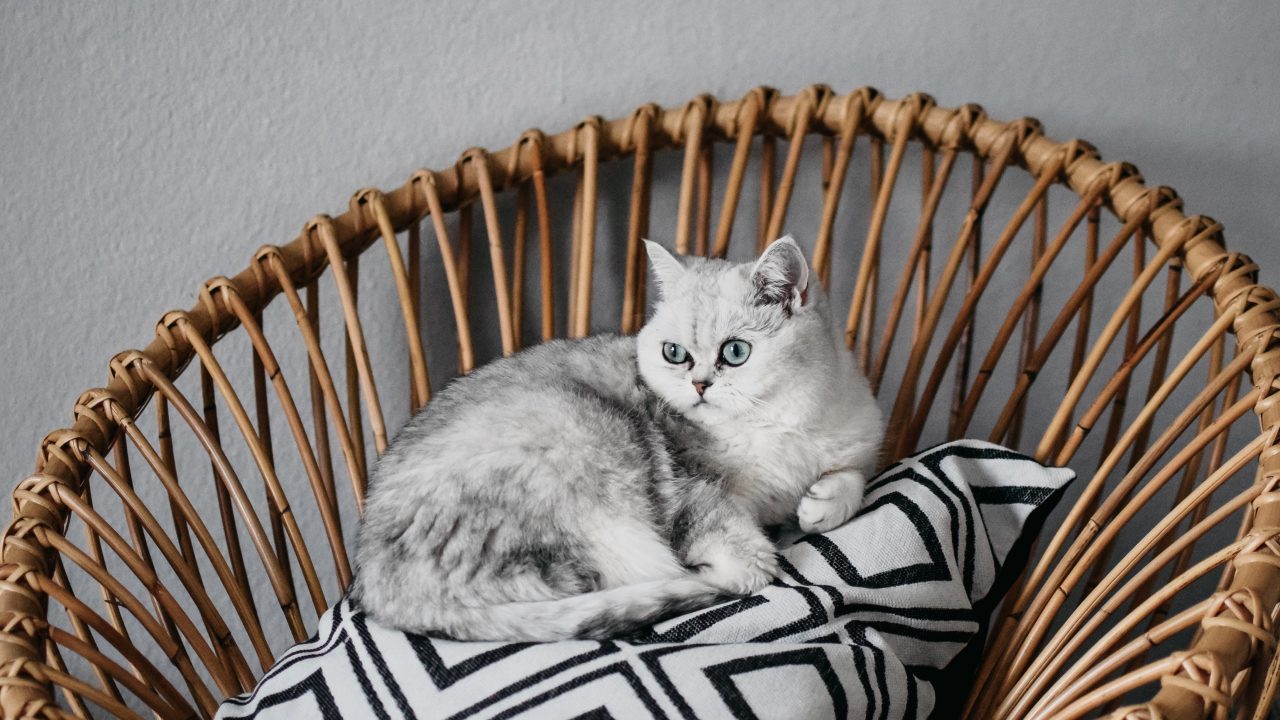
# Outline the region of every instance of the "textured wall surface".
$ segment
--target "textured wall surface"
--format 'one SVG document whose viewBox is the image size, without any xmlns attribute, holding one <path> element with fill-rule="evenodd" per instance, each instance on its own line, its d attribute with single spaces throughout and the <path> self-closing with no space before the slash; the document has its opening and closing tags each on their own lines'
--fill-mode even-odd
<svg viewBox="0 0 1280 720">
<path fill-rule="evenodd" d="M 598 2 L 187 2 L 65 3 L 0 0 L 0 240 L 4 247 L 0 393 L 0 473 L 8 487 L 28 473 L 41 435 L 69 422 L 71 404 L 82 389 L 103 383 L 112 353 L 148 342 L 154 321 L 167 309 L 190 307 L 202 279 L 241 270 L 259 244 L 286 242 L 314 212 L 339 212 L 357 186 L 397 186 L 418 166 L 445 167 L 468 145 L 502 146 L 528 125 L 559 131 L 591 113 L 617 117 L 643 101 L 678 103 L 703 90 L 731 98 L 760 83 L 790 92 L 823 81 L 841 92 L 869 83 L 894 96 L 916 90 L 933 93 L 942 105 L 981 102 L 995 118 L 1036 115 L 1053 138 L 1086 137 L 1105 157 L 1138 163 L 1149 183 L 1176 186 L 1191 210 L 1224 221 L 1229 244 L 1261 261 L 1267 283 L 1280 279 L 1275 213 L 1280 153 L 1280 6 L 1271 1 L 1007 2 L 930 3 Z"/>
</svg>

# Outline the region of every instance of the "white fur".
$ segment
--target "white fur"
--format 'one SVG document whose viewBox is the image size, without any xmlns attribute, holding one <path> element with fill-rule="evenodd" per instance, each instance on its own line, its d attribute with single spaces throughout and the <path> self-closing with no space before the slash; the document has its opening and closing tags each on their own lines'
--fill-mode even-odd
<svg viewBox="0 0 1280 720">
<path fill-rule="evenodd" d="M 705 450 L 733 468 L 732 488 L 764 524 L 775 524 L 796 517 L 805 532 L 821 532 L 845 522 L 859 507 L 866 479 L 874 470 L 883 434 L 881 414 L 868 385 L 829 314 L 824 291 L 808 285 L 809 272 L 793 240 L 788 236 L 773 243 L 753 268 L 701 261 L 687 268 L 654 242 L 646 244 L 663 295 L 654 315 L 638 336 L 639 367 L 646 383 L 678 409 L 704 424 L 717 444 Z M 753 291 L 752 278 L 772 252 L 788 254 L 782 265 L 793 275 L 789 317 L 762 330 L 761 313 L 743 305 Z M 714 366 L 721 343 L 730 338 L 746 339 L 753 346 L 748 360 L 739 367 Z M 680 342 L 695 359 L 691 367 L 667 364 L 662 355 L 663 342 Z M 712 381 L 701 398 L 694 389 L 693 382 Z"/>
<path fill-rule="evenodd" d="M 604 588 L 611 588 L 651 581 L 679 578 L 687 575 L 688 571 L 674 554 L 669 541 L 659 536 L 651 525 L 637 518 L 623 517 L 599 517 L 583 524 L 583 528 L 591 542 L 592 551 Z"/>
<path fill-rule="evenodd" d="M 412 631 L 442 630 L 460 638 L 553 640 L 570 637 L 609 637 L 712 602 L 725 593 L 752 593 L 769 583 L 779 569 L 774 547 L 760 527 L 796 520 L 805 531 L 829 530 L 856 513 L 881 441 L 880 414 L 868 387 L 830 319 L 822 289 L 813 286 L 802 253 L 789 237 L 775 242 L 753 266 L 697 258 L 683 263 L 650 242 L 649 251 L 662 298 L 653 317 L 636 338 L 604 337 L 544 344 L 487 365 L 447 388 L 401 432 L 376 465 L 360 533 L 354 598 L 381 623 Z M 751 353 L 738 367 L 717 360 L 725 341 L 748 341 Z M 662 356 L 667 341 L 685 346 L 692 361 L 673 366 Z"/>
<path fill-rule="evenodd" d="M 757 591 L 768 585 L 777 574 L 779 567 L 775 546 L 763 535 L 757 533 L 733 538 L 709 538 L 694 545 L 689 551 L 689 562 L 699 568 L 699 576 L 717 588 L 735 595 L 746 595 Z M 746 546 L 752 550 L 744 556 L 729 552 L 728 547 L 740 548 Z"/>
<path fill-rule="evenodd" d="M 625 586 L 542 601 L 501 603 L 476 607 L 458 605 L 421 607 L 413 622 L 399 625 L 404 629 L 417 631 L 442 630 L 460 640 L 491 640 L 497 638 L 506 640 L 555 641 L 583 637 L 583 626 L 605 614 L 643 616 L 657 612 L 670 601 L 704 598 L 704 602 L 715 601 L 718 589 L 699 578 L 686 573 L 684 577 L 631 584 Z M 608 635 L 587 634 L 602 640 Z"/>
</svg>

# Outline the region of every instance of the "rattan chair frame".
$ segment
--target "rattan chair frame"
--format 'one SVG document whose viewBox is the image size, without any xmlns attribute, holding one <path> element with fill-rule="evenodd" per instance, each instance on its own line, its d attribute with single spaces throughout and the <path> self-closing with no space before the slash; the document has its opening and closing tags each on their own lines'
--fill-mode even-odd
<svg viewBox="0 0 1280 720">
<path fill-rule="evenodd" d="M 948 435 L 965 436 L 983 399 L 1002 407 L 990 439 L 1021 446 L 1027 393 L 1050 358 L 1070 352 L 1070 382 L 1033 452 L 1040 460 L 1067 465 L 1093 429 L 1105 432 L 1102 459 L 1060 527 L 1045 535 L 1040 557 L 1016 584 L 993 626 L 988 650 L 963 714 L 970 718 L 1071 718 L 1100 713 L 1126 718 L 1264 717 L 1277 682 L 1275 614 L 1280 596 L 1280 398 L 1277 294 L 1257 282 L 1257 266 L 1244 255 L 1225 251 L 1220 226 L 1208 217 L 1184 215 L 1176 192 L 1148 186 L 1128 163 L 1105 163 L 1087 142 L 1052 142 L 1033 119 L 998 122 L 973 105 L 944 109 L 923 93 L 891 100 L 866 87 L 841 96 L 819 84 L 790 97 L 762 87 L 728 103 L 703 95 L 673 110 L 646 104 L 621 120 L 592 117 L 556 136 L 530 130 L 504 151 L 467 150 L 450 170 L 420 170 L 397 190 L 359 190 L 343 215 L 314 217 L 288 245 L 262 247 L 243 273 L 206 282 L 193 309 L 165 314 L 150 345 L 112 358 L 108 384 L 80 396 L 71 427 L 51 433 L 40 446 L 36 472 L 17 486 L 0 550 L 0 709 L 6 717 L 86 717 L 94 707 L 121 717 L 205 717 L 221 698 L 247 689 L 275 657 L 250 583 L 250 560 L 259 562 L 294 641 L 307 637 L 305 614 L 322 613 L 353 573 L 340 518 L 345 484 L 358 508 L 369 466 L 387 446 L 388 432 L 359 309 L 359 259 L 383 241 L 405 332 L 411 409 L 430 400 L 422 293 L 425 220 L 434 232 L 451 304 L 460 373 L 474 368 L 471 246 L 480 208 L 503 353 L 525 345 L 525 286 L 537 275 L 540 340 L 557 335 L 553 221 L 548 183 L 557 174 L 575 177 L 565 331 L 576 338 L 591 331 L 602 163 L 632 160 L 624 274 L 619 328 L 631 333 L 643 322 L 647 288 L 640 241 L 648 232 L 656 156 L 681 151 L 675 243 L 679 253 L 727 254 L 753 161 L 759 169 L 757 249 L 784 230 L 807 140 L 821 141 L 823 206 L 811 263 L 827 283 L 844 187 L 856 148 L 869 147 L 873 194 L 864 243 L 846 318 L 846 338 L 878 388 L 895 361 L 905 367 L 891 411 L 888 455 L 915 449 L 950 377 Z M 882 328 L 876 329 L 880 258 L 890 206 L 911 143 L 923 148 L 920 216 Z M 1030 226 L 1033 264 L 980 361 L 973 335 L 976 310 L 1005 255 Z M 276 467 L 271 402 L 282 415 L 302 464 L 325 543 L 308 543 Z M 261 317 L 270 302 L 288 303 L 308 359 L 306 415 L 285 376 Z M 173 428 L 188 428 L 212 464 L 218 508 L 196 507 L 174 464 Z M 1041 285 L 1058 256 L 1082 231 L 1087 245 L 1080 284 L 1042 331 Z M 965 155 L 972 157 L 970 206 L 951 246 L 935 245 L 937 210 Z M 992 243 L 984 243 L 983 216 L 1003 177 L 1022 168 L 1032 184 Z M 336 378 L 320 337 L 320 282 L 330 275 L 342 312 L 344 377 Z M 254 392 L 242 400 L 214 348 L 232 332 L 244 333 L 253 350 Z M 1096 284 L 1127 247 L 1134 253 L 1131 289 L 1093 325 Z M 246 442 L 268 500 L 260 512 L 222 446 L 235 436 Z M 1173 327 L 1204 302 L 1216 318 L 1180 358 L 1171 353 Z M 1153 419 L 1196 368 L 1208 365 L 1204 386 L 1163 430 Z M 149 507 L 134 489 L 131 465 L 140 459 L 166 490 L 169 508 Z M 1047 192 L 1057 184 L 1074 190 L 1076 203 L 1057 232 L 1049 233 Z M 1015 352 L 1018 380 L 1010 398 L 985 398 L 993 371 Z M 1217 576 L 1217 590 L 1185 609 L 1171 611 L 1173 598 L 1200 578 Z M 712 212 L 715 145 L 732 147 L 718 215 Z M 101 611 L 76 595 L 67 575 L 72 565 L 98 585 Z M 1232 518 L 1241 524 L 1235 540 L 1204 555 L 1202 538 Z M 1142 362 L 1151 368 L 1136 417 L 1126 422 L 1124 408 Z M 93 494 L 117 495 L 126 521 L 119 528 L 97 511 Z M 1262 432 L 1229 454 L 1227 432 L 1255 416 Z M 1142 510 L 1180 475 L 1174 505 L 1161 517 Z M 175 382 L 197 361 L 201 397 L 189 398 Z M 1143 329 L 1141 299 L 1154 293 L 1164 305 L 1158 319 Z M 504 237 L 498 197 L 515 195 L 512 233 Z M 1128 551 L 1117 544 L 1118 533 L 1144 520 L 1141 539 Z M 1218 492 L 1241 471 L 1257 474 L 1239 493 Z M 1104 211 L 1121 225 L 1110 243 L 1099 235 Z M 1150 652 L 1187 633 L 1192 640 L 1152 661 Z M 69 671 L 64 652 L 81 657 L 91 678 Z M 1115 348 L 1124 359 L 1108 378 L 1099 374 Z M 85 529 L 83 547 L 66 537 L 73 518 Z M 155 433 L 135 421 L 153 403 Z M 1148 701 L 1116 710 L 1116 703 L 1144 691 Z M 947 256 L 937 277 L 929 272 L 935 251 Z M 66 613 L 68 628 L 49 620 L 54 605 Z M 225 596 L 229 615 L 219 613 L 213 595 Z M 119 579 L 121 565 L 144 590 Z"/>
</svg>

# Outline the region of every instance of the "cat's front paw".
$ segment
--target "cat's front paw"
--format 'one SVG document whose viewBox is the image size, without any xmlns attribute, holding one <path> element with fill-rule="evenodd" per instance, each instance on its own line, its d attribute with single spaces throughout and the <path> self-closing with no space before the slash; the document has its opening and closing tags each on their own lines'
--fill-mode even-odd
<svg viewBox="0 0 1280 720">
<path fill-rule="evenodd" d="M 736 542 L 721 541 L 696 553 L 696 566 L 701 577 L 716 588 L 735 595 L 749 595 L 769 585 L 779 572 L 779 564 L 775 546 L 762 535 L 757 538 L 741 539 Z"/>
<path fill-rule="evenodd" d="M 797 517 L 801 530 L 807 533 L 819 533 L 828 531 L 841 525 L 854 516 L 861 504 L 865 487 L 865 479 L 860 471 L 846 470 L 826 475 L 811 486 L 801 500 L 797 509 Z"/>
</svg>

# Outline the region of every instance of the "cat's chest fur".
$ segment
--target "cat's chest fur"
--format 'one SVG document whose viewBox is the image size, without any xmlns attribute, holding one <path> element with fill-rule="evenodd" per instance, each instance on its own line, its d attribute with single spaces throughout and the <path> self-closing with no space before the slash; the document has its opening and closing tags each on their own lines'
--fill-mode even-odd
<svg viewBox="0 0 1280 720">
<path fill-rule="evenodd" d="M 726 479 L 733 494 L 751 504 L 761 522 L 767 524 L 781 523 L 794 508 L 796 499 L 818 478 L 829 455 L 813 437 L 795 428 L 778 425 L 745 427 L 741 433 L 718 435 L 717 440 L 727 471 Z"/>
<path fill-rule="evenodd" d="M 870 473 L 878 444 L 878 433 L 867 433 L 867 418 L 860 418 L 856 407 L 828 406 L 819 421 L 799 422 L 785 420 L 776 422 L 758 421 L 709 428 L 709 452 L 717 456 L 725 474 L 725 480 L 734 495 L 749 506 L 762 524 L 778 524 L 792 520 L 799 498 L 826 472 L 851 467 Z"/>
</svg>

